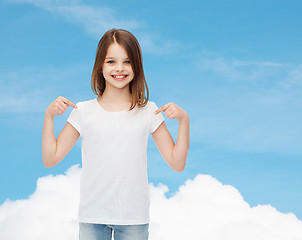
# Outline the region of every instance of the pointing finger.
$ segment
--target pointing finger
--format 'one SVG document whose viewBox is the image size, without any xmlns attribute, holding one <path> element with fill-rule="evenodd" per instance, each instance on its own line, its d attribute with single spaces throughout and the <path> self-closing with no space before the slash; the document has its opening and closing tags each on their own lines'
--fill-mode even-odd
<svg viewBox="0 0 302 240">
<path fill-rule="evenodd" d="M 168 108 L 168 104 L 165 105 L 155 111 L 154 113 L 157 114 L 162 111 L 164 111 Z"/>
<path fill-rule="evenodd" d="M 62 97 L 63 101 L 70 106 L 75 107 L 73 108 L 77 108 L 77 106 L 72 102 L 64 97 Z"/>
</svg>

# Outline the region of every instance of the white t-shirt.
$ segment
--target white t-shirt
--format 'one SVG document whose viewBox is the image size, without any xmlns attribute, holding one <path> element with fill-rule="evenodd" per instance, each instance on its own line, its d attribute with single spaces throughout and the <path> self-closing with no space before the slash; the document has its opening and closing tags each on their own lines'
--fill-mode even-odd
<svg viewBox="0 0 302 240">
<path fill-rule="evenodd" d="M 97 101 L 97 97 L 93 99 L 76 103 L 77 108 L 72 110 L 67 120 L 80 134 L 82 138 L 82 166 L 80 186 L 80 201 L 78 214 L 79 222 L 126 225 L 129 224 L 144 224 L 149 223 L 149 208 L 150 204 L 148 179 L 147 170 L 147 149 L 148 135 L 156 130 L 164 120 L 162 113 L 155 115 L 154 112 L 158 108 L 154 102 L 148 101 L 147 105 L 143 108 L 136 107 L 130 111 L 110 112 L 103 109 Z"/>
</svg>

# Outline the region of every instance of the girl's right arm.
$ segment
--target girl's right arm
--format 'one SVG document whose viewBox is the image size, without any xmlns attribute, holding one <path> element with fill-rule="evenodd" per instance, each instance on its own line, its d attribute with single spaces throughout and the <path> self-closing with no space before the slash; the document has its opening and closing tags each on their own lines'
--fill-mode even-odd
<svg viewBox="0 0 302 240">
<path fill-rule="evenodd" d="M 52 167 L 58 164 L 67 154 L 72 148 L 76 142 L 80 135 L 78 131 L 77 131 L 68 121 L 56 140 L 54 132 L 54 117 L 57 115 L 62 115 L 66 110 L 70 106 L 76 108 L 77 106 L 66 98 L 60 96 L 53 102 L 49 105 L 45 112 L 45 116 L 43 129 L 42 136 L 42 149 L 43 163 L 45 167 Z"/>
</svg>

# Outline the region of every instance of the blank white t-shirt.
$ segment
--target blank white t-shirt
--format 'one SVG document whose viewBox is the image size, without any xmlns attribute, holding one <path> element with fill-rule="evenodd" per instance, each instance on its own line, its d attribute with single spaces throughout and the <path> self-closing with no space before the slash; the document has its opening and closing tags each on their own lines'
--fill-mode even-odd
<svg viewBox="0 0 302 240">
<path fill-rule="evenodd" d="M 80 201 L 78 214 L 79 222 L 107 224 L 117 224 L 121 225 L 134 224 L 144 224 L 149 223 L 149 208 L 150 204 L 148 179 L 147 170 L 147 149 L 148 135 L 156 130 L 164 120 L 162 113 L 155 115 L 154 112 L 158 108 L 154 102 L 148 101 L 147 105 L 143 108 L 135 107 L 132 111 L 109 112 L 103 109 L 97 101 L 97 97 L 93 99 L 76 103 L 77 108 L 72 110 L 67 120 L 80 134 L 82 138 L 82 166 L 80 186 Z"/>
</svg>

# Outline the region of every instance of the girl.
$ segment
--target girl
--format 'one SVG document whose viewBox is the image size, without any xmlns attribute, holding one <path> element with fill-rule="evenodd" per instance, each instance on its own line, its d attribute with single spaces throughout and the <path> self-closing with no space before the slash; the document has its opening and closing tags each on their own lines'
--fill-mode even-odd
<svg viewBox="0 0 302 240">
<path fill-rule="evenodd" d="M 184 170 L 189 146 L 189 117 L 186 111 L 172 102 L 158 108 L 154 102 L 148 101 L 149 93 L 143 69 L 141 48 L 137 40 L 130 32 L 120 29 L 111 29 L 104 34 L 98 44 L 91 82 L 92 90 L 99 97 L 75 104 L 64 97 L 59 97 L 49 105 L 45 112 L 45 118 L 42 136 L 42 146 L 43 162 L 46 167 L 52 167 L 58 164 L 72 148 L 80 135 L 82 139 L 82 166 L 80 190 L 79 219 L 79 234 L 80 240 L 111 239 L 113 234 L 115 240 L 141 240 L 148 239 L 149 217 L 149 193 L 147 171 L 147 146 L 148 134 L 151 133 L 157 147 L 163 158 L 173 170 L 180 172 Z M 73 107 L 66 124 L 56 140 L 54 133 L 54 116 L 63 114 L 69 106 Z M 176 145 L 165 124 L 162 111 L 166 116 L 179 121 L 178 137 Z"/>
</svg>

